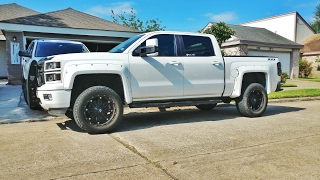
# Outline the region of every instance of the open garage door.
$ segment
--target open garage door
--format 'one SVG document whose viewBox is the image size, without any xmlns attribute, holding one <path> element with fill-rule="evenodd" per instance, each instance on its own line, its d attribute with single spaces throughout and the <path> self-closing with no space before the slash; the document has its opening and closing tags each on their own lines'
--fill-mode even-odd
<svg viewBox="0 0 320 180">
<path fill-rule="evenodd" d="M 282 65 L 282 71 L 288 73 L 289 75 L 291 71 L 290 70 L 290 52 L 271 52 L 255 51 L 249 51 L 248 55 L 251 56 L 269 56 L 278 57 L 278 58 Z"/>
</svg>

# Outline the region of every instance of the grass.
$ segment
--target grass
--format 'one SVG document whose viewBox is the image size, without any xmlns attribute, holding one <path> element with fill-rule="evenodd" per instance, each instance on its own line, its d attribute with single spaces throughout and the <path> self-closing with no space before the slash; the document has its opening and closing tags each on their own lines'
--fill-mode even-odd
<svg viewBox="0 0 320 180">
<path fill-rule="evenodd" d="M 294 84 L 290 84 L 286 83 L 284 85 L 283 83 L 281 87 L 296 87 L 298 86 Z"/>
<path fill-rule="evenodd" d="M 277 92 L 273 92 L 268 95 L 268 98 L 271 99 L 289 98 L 306 97 L 315 97 L 320 96 L 320 89 L 300 89 L 296 90 L 288 90 Z"/>
<path fill-rule="evenodd" d="M 315 78 L 311 77 L 305 77 L 303 78 L 298 78 L 298 80 L 308 81 L 315 82 L 320 82 L 320 77 Z"/>
</svg>

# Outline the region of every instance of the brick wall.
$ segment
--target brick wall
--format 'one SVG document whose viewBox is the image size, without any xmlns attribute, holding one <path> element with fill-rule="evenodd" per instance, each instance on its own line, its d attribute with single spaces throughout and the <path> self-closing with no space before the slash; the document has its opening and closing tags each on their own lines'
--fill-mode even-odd
<svg viewBox="0 0 320 180">
<path fill-rule="evenodd" d="M 8 69 L 8 84 L 13 85 L 20 85 L 21 83 L 21 62 L 20 60 L 20 64 L 11 64 L 11 42 L 16 42 L 20 44 L 20 50 L 24 49 L 23 42 L 23 33 L 21 32 L 7 32 L 5 33 L 6 41 L 6 53 Z M 13 37 L 16 37 L 16 41 L 13 41 Z"/>
</svg>

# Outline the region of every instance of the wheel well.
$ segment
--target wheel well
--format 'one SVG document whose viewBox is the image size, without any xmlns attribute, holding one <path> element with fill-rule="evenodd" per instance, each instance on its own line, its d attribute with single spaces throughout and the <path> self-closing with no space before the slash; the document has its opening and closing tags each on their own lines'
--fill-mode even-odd
<svg viewBox="0 0 320 180">
<path fill-rule="evenodd" d="M 123 102 L 124 102 L 124 95 L 123 86 L 121 78 L 121 76 L 117 74 L 85 74 L 83 75 L 79 75 L 75 78 L 72 90 L 70 108 L 73 108 L 74 103 L 78 96 L 85 90 L 93 86 L 104 86 L 108 87 L 112 89 L 119 95 Z"/>
<path fill-rule="evenodd" d="M 265 73 L 257 72 L 255 73 L 248 73 L 244 74 L 242 84 L 242 86 L 244 86 L 248 85 L 252 83 L 257 83 L 261 84 L 265 89 L 266 87 L 266 80 Z"/>
</svg>

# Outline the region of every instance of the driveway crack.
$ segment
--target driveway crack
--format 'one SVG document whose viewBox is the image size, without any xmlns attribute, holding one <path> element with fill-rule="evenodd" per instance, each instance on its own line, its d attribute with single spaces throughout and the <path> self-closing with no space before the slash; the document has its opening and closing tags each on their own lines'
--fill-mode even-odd
<svg viewBox="0 0 320 180">
<path fill-rule="evenodd" d="M 152 160 L 145 156 L 141 153 L 133 146 L 126 142 L 122 140 L 118 137 L 112 134 L 109 134 L 109 136 L 121 144 L 129 150 L 135 154 L 146 160 L 147 162 L 160 169 L 171 178 L 175 180 L 178 180 L 178 178 L 177 178 L 168 172 L 159 162 L 155 161 Z"/>
</svg>

